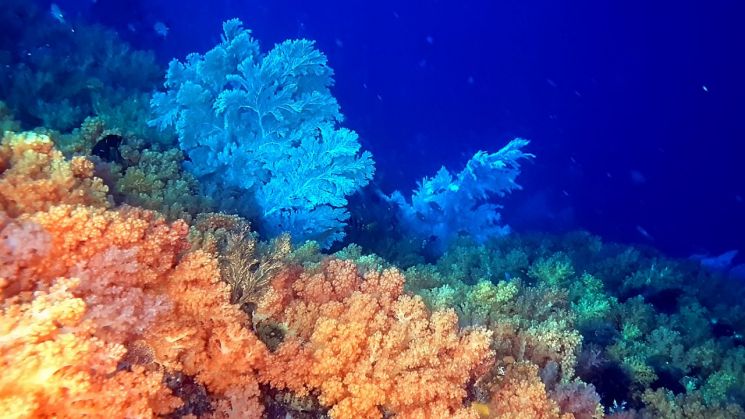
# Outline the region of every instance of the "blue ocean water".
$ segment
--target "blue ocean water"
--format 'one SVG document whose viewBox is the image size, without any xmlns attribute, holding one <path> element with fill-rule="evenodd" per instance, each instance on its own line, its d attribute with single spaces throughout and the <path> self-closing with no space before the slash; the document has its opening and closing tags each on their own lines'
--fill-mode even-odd
<svg viewBox="0 0 745 419">
<path fill-rule="evenodd" d="M 95 172 L 110 189 L 109 204 L 140 206 L 198 226 L 199 216 L 216 211 L 242 216 L 263 241 L 290 231 L 294 247 L 313 253 L 292 260 L 310 271 L 323 251 L 358 263 L 362 272 L 395 265 L 406 272 L 407 292 L 421 296 L 430 309 L 454 308 L 463 327 L 503 325 L 474 308 L 479 303 L 523 308 L 493 316 L 507 319 L 523 345 L 539 347 L 520 360 L 540 366 L 540 380 L 552 398 L 572 385 L 610 417 L 663 417 L 666 406 L 696 406 L 701 417 L 745 417 L 745 315 L 741 305 L 745 292 L 745 67 L 745 5 L 738 1 L 628 2 L 517 0 L 312 1 L 64 0 L 26 2 L 11 0 L 0 13 L 0 131 L 35 130 L 49 135 L 66 158 L 83 155 L 94 163 Z M 331 406 L 292 410 L 269 384 L 261 390 L 270 418 L 299 413 L 323 417 Z M 463 405 L 484 408 L 481 417 L 495 417 L 496 406 L 470 381 Z M 516 360 L 512 353 L 497 360 L 497 377 Z M 250 262 L 250 270 L 274 261 L 259 258 Z M 194 392 L 212 395 L 195 377 Z M 544 341 L 560 333 L 559 350 Z M 580 418 L 596 416 L 560 405 Z M 0 154 L 0 183 L 7 169 Z M 240 308 L 253 315 L 254 301 Z"/>
<path fill-rule="evenodd" d="M 291 38 L 314 39 L 335 71 L 335 91 L 348 125 L 360 134 L 363 146 L 374 154 L 378 173 L 375 181 L 384 191 L 412 189 L 420 177 L 432 174 L 442 165 L 459 168 L 478 149 L 494 151 L 516 135 L 533 140 L 530 151 L 539 157 L 523 171 L 520 181 L 525 191 L 506 198 L 504 219 L 519 230 L 584 228 L 613 240 L 650 244 L 678 256 L 700 253 L 716 254 L 745 247 L 745 178 L 740 167 L 745 129 L 739 119 L 745 109 L 745 58 L 741 53 L 745 32 L 740 22 L 744 6 L 738 2 L 628 2 L 612 5 L 589 1 L 563 2 L 527 1 L 391 1 L 373 2 L 229 1 L 173 3 L 168 1 L 57 2 L 63 10 L 115 28 L 136 47 L 155 50 L 163 63 L 191 52 L 207 50 L 217 42 L 220 22 L 238 16 L 266 46 Z M 170 28 L 167 37 L 158 36 L 151 28 L 159 20 Z"/>
</svg>

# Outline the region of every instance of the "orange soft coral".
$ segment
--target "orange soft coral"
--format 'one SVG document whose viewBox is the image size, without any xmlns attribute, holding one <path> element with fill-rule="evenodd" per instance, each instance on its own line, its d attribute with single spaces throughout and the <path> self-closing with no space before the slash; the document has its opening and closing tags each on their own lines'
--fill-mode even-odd
<svg viewBox="0 0 745 419">
<path fill-rule="evenodd" d="M 60 151 L 56 150 L 50 138 L 45 135 L 28 132 L 17 134 L 7 131 L 0 144 L 0 210 L 14 216 L 24 213 L 47 210 L 51 205 L 63 203 L 105 206 L 109 204 L 107 196 L 108 188 L 102 180 L 93 176 L 93 163 L 83 157 L 76 157 L 69 161 L 65 159 Z"/>
<path fill-rule="evenodd" d="M 41 417 L 51 415 L 58 417 L 79 417 L 85 415 L 92 417 L 145 417 L 168 412 L 179 403 L 161 384 L 162 374 L 145 370 L 117 371 L 117 362 L 126 351 L 122 345 L 102 340 L 94 335 L 94 324 L 85 320 L 86 304 L 82 299 L 74 297 L 70 290 L 80 281 L 73 279 L 60 279 L 46 292 L 35 292 L 31 302 L 23 303 L 14 298 L 4 300 L 0 317 L 0 361 L 4 372 L 0 377 L 0 417 Z M 3 288 L 9 282 L 2 279 Z"/>
<path fill-rule="evenodd" d="M 118 270 L 122 275 L 112 279 L 116 285 L 140 287 L 161 280 L 164 273 L 172 269 L 180 252 L 187 248 L 186 236 L 189 228 L 182 222 L 168 223 L 155 213 L 131 208 L 115 211 L 90 207 L 62 205 L 52 207 L 47 211 L 22 216 L 12 222 L 7 222 L 8 218 L 0 215 L 0 226 L 5 218 L 8 229 L 22 229 L 24 237 L 0 245 L 0 258 L 4 250 L 14 257 L 5 263 L 6 269 L 16 271 L 14 284 L 7 290 L 18 292 L 41 287 L 57 277 L 88 270 L 98 273 L 112 272 L 109 268 Z M 85 281 L 80 285 L 85 289 L 95 285 L 94 281 Z M 46 249 L 43 255 L 39 254 L 39 247 L 42 242 Z M 25 263 L 21 255 L 32 258 Z M 128 268 L 130 273 L 124 274 Z"/>
<path fill-rule="evenodd" d="M 480 328 L 459 334 L 456 314 L 452 311 L 430 313 L 420 298 L 403 295 L 404 276 L 396 270 L 373 271 L 361 276 L 352 262 L 329 259 L 315 272 L 303 272 L 298 269 L 286 271 L 276 277 L 270 290 L 259 305 L 256 318 L 278 322 L 288 329 L 286 338 L 274 354 L 272 361 L 262 372 L 262 378 L 276 387 L 289 389 L 304 395 L 312 390 L 320 392 L 320 402 L 331 408 L 330 414 L 335 418 L 358 417 L 381 417 L 384 412 L 395 413 L 399 417 L 475 417 L 477 412 L 464 408 L 465 387 L 478 367 L 489 359 L 489 333 Z"/>
<path fill-rule="evenodd" d="M 70 315 L 87 326 L 83 334 L 66 336 L 63 350 L 44 344 L 51 352 L 42 356 L 24 341 L 19 346 L 22 351 L 0 353 L 6 365 L 29 363 L 39 369 L 71 372 L 99 369 L 110 378 L 93 386 L 87 381 L 80 385 L 79 398 L 93 397 L 93 389 L 99 400 L 107 399 L 115 410 L 118 398 L 134 407 L 173 406 L 164 395 L 169 393 L 162 381 L 162 371 L 183 373 L 192 376 L 211 393 L 217 415 L 240 412 L 241 417 L 258 417 L 263 409 L 258 400 L 259 391 L 256 369 L 264 363 L 267 348 L 245 327 L 249 322 L 244 312 L 229 304 L 229 289 L 220 280 L 217 260 L 206 252 L 197 251 L 182 255 L 187 247 L 187 226 L 182 222 L 168 223 L 151 212 L 127 208 L 117 211 L 88 207 L 62 206 L 15 219 L 0 215 L 0 271 L 6 274 L 1 291 L 9 313 L 29 312 L 24 307 L 36 304 L 40 297 L 57 291 L 57 277 L 75 277 L 76 287 L 65 294 L 64 302 L 72 307 L 57 310 L 43 318 L 65 327 L 59 315 Z M 75 395 L 47 390 L 32 367 L 18 371 L 17 381 L 32 380 L 26 392 L 0 394 L 0 403 L 13 404 L 30 390 L 49 395 L 39 412 L 51 412 L 43 406 L 56 406 L 54 411 L 63 416 L 73 408 L 98 416 L 115 411 L 99 405 L 83 408 Z M 114 373 L 118 362 L 123 360 L 126 348 L 145 348 L 149 355 Z M 1 321 L 7 335 L 20 328 L 8 318 Z M 150 392 L 125 383 L 132 380 L 147 384 Z M 152 416 L 149 410 L 134 415 L 112 414 L 116 416 Z M 102 362 L 100 352 L 105 352 L 105 368 L 98 365 Z"/>
<path fill-rule="evenodd" d="M 146 340 L 153 349 L 156 361 L 173 370 L 177 370 L 196 377 L 218 400 L 215 405 L 218 414 L 234 417 L 260 417 L 263 408 L 258 400 L 259 392 L 256 370 L 264 365 L 268 354 L 265 346 L 245 326 L 249 326 L 247 316 L 236 306 L 229 304 L 229 287 L 220 281 L 217 261 L 208 253 L 197 251 L 186 256 L 173 271 L 163 289 L 174 303 L 173 310 L 147 333 Z"/>
<path fill-rule="evenodd" d="M 4 142 L 0 154 L 0 290 L 2 313 L 0 320 L 0 361 L 7 372 L 0 380 L 0 415 L 33 416 L 148 417 L 168 413 L 179 403 L 164 384 L 164 373 L 180 372 L 194 377 L 210 394 L 216 416 L 256 417 L 262 415 L 256 369 L 263 364 L 267 348 L 246 328 L 248 317 L 229 301 L 229 289 L 221 282 L 216 258 L 200 250 L 186 254 L 188 227 L 183 221 L 169 223 L 155 213 L 134 208 L 107 209 L 103 201 L 89 200 L 96 184 L 86 160 L 65 161 L 46 139 L 28 134 Z M 29 192 L 30 200 L 24 200 L 23 191 Z"/>
<path fill-rule="evenodd" d="M 571 413 L 562 414 L 557 403 L 549 398 L 544 385 L 538 375 L 538 366 L 528 362 L 519 362 L 506 367 L 499 367 L 499 377 L 492 391 L 488 417 L 499 419 L 568 419 L 575 418 Z"/>
<path fill-rule="evenodd" d="M 3 317 L 0 321 L 0 360 L 12 374 L 6 374 L 7 381 L 0 395 L 0 405 L 10 410 L 20 403 L 32 410 L 18 413 L 20 417 L 53 415 L 69 417 L 85 414 L 95 417 L 149 417 L 172 410 L 178 403 L 163 384 L 161 370 L 136 365 L 126 369 L 116 369 L 129 343 L 138 337 L 156 320 L 169 314 L 172 303 L 157 287 L 168 279 L 179 252 L 186 247 L 186 227 L 178 223 L 166 224 L 150 213 L 131 210 L 117 212 L 98 208 L 55 206 L 46 211 L 13 219 L 0 212 L 0 273 Z"/>
</svg>

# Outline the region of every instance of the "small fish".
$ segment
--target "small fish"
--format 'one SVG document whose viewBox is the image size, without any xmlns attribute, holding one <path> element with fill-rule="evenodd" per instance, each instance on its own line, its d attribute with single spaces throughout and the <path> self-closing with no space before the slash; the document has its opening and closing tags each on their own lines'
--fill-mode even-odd
<svg viewBox="0 0 745 419">
<path fill-rule="evenodd" d="M 708 93 L 709 91 L 708 87 L 706 85 L 702 85 L 702 89 L 703 91 Z"/>
<path fill-rule="evenodd" d="M 161 21 L 158 21 L 154 24 L 153 28 L 156 33 L 160 36 L 164 38 L 166 38 L 170 30 L 170 28 Z"/>
<path fill-rule="evenodd" d="M 425 39 L 426 41 L 429 45 L 433 45 L 434 43 L 434 39 L 431 35 L 427 35 Z"/>
<path fill-rule="evenodd" d="M 650 241 L 654 241 L 654 239 L 652 235 L 645 229 L 642 226 L 638 225 L 636 227 L 637 232 L 641 235 L 641 236 Z"/>
<path fill-rule="evenodd" d="M 52 3 L 50 7 L 50 13 L 52 17 L 53 18 L 59 22 L 64 24 L 65 22 L 66 24 L 65 19 L 63 14 L 60 8 L 56 3 Z"/>
</svg>

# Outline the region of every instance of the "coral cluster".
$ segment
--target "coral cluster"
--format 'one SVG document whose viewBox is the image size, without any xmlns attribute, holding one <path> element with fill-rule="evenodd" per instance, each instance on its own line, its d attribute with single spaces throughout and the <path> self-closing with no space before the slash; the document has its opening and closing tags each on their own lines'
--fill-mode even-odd
<svg viewBox="0 0 745 419">
<path fill-rule="evenodd" d="M 357 134 L 353 131 L 336 126 L 342 119 L 337 100 L 330 94 L 333 72 L 323 54 L 308 40 L 285 41 L 263 55 L 258 43 L 236 18 L 224 23 L 221 43 L 205 54 L 190 53 L 185 62 L 174 60 L 170 63 L 165 82 L 166 91 L 154 94 L 152 102 L 155 118 L 150 122 L 162 129 L 176 128 L 181 149 L 189 158 L 189 168 L 201 182 L 207 193 L 220 202 L 220 208 L 256 219 L 256 227 L 265 235 L 271 237 L 289 231 L 295 241 L 316 240 L 325 248 L 343 238 L 345 222 L 349 217 L 346 197 L 369 182 L 375 172 L 370 152 L 361 152 Z"/>
<path fill-rule="evenodd" d="M 81 126 L 68 133 L 39 129 L 35 131 L 51 138 L 53 143 L 66 156 L 84 156 L 95 163 L 95 175 L 101 178 L 109 189 L 114 202 L 118 204 L 126 204 L 159 211 L 173 221 L 178 218 L 189 220 L 201 213 L 210 211 L 213 206 L 211 200 L 199 193 L 199 185 L 196 179 L 182 168 L 184 157 L 181 151 L 158 140 L 140 137 L 133 133 L 123 134 L 123 130 L 111 126 L 103 117 L 87 117 Z"/>
<path fill-rule="evenodd" d="M 67 161 L 60 151 L 56 150 L 49 136 L 28 132 L 17 134 L 7 130 L 0 143 L 0 207 L 7 215 L 16 216 L 23 213 L 47 210 L 51 204 L 82 204 L 100 206 L 108 205 L 108 188 L 100 178 L 94 177 L 94 164 L 84 157 L 76 157 Z"/>
<path fill-rule="evenodd" d="M 125 125 L 132 124 L 146 115 L 147 95 L 156 85 L 161 72 L 152 53 L 133 50 L 114 32 L 101 26 L 57 22 L 32 2 L 7 0 L 0 15 L 0 25 L 5 33 L 0 44 L 0 63 L 4 67 L 0 80 L 0 95 L 26 128 L 42 127 L 55 130 L 66 131 L 77 127 L 87 116 L 108 115 Z"/>
<path fill-rule="evenodd" d="M 418 240 L 431 241 L 430 250 L 438 256 L 443 253 L 458 236 L 466 234 L 481 244 L 489 238 L 507 234 L 510 228 L 502 224 L 499 211 L 500 206 L 492 202 L 492 198 L 501 197 L 520 187 L 515 180 L 520 173 L 520 164 L 522 160 L 529 159 L 535 156 L 521 150 L 530 143 L 526 139 L 516 138 L 495 153 L 477 152 L 467 163 L 465 168 L 454 177 L 444 166 L 431 178 L 424 178 L 419 184 L 418 188 L 412 195 L 410 204 L 398 190 L 387 198 L 395 207 L 401 228 L 408 235 Z"/>
<path fill-rule="evenodd" d="M 40 181 L 53 186 L 56 193 L 39 198 L 36 207 L 23 206 L 14 200 L 2 204 L 1 280 L 3 291 L 3 334 L 2 359 L 8 370 L 15 373 L 3 376 L 2 397 L 5 412 L 18 412 L 19 417 L 53 414 L 69 417 L 86 410 L 96 415 L 129 416 L 150 416 L 171 411 L 181 403 L 171 393 L 163 377 L 177 372 L 194 376 L 211 394 L 213 409 L 227 411 L 241 405 L 245 412 L 260 412 L 257 382 L 251 366 L 261 359 L 265 347 L 243 325 L 246 321 L 245 314 L 230 304 L 227 285 L 221 284 L 217 259 L 199 250 L 186 254 L 188 227 L 182 220 L 169 224 L 158 214 L 130 207 L 110 209 L 95 200 L 71 203 L 67 197 L 92 196 L 97 182 L 79 185 L 49 169 L 22 180 L 17 170 L 25 167 L 23 160 L 4 159 L 0 182 L 13 182 L 30 193 Z M 227 380 L 218 377 L 229 365 L 241 370 Z M 50 166 L 70 166 L 71 162 L 59 160 Z M 24 153 L 25 159 L 38 159 L 34 153 Z"/>
<path fill-rule="evenodd" d="M 423 298 L 405 291 L 406 275 L 379 259 L 362 256 L 357 248 L 351 247 L 337 258 L 317 256 L 318 246 L 291 250 L 286 238 L 269 245 L 258 244 L 242 219 L 216 214 L 199 216 L 191 232 L 184 221 L 169 222 L 159 213 L 128 206 L 113 207 L 100 180 L 89 171 L 75 171 L 75 165 L 92 166 L 84 156 L 67 159 L 51 145 L 49 138 L 30 133 L 7 133 L 1 162 L 0 185 L 13 185 L 2 204 L 0 253 L 3 300 L 1 360 L 11 372 L 0 384 L 0 402 L 5 410 L 21 417 L 55 414 L 63 418 L 86 410 L 94 415 L 150 417 L 163 414 L 259 417 L 266 408 L 288 412 L 310 409 L 337 417 L 381 417 L 392 413 L 402 417 L 477 417 L 480 405 L 471 403 L 474 392 L 481 391 L 490 415 L 507 418 L 514 405 L 559 414 L 563 409 L 537 378 L 537 365 L 509 364 L 494 357 L 498 342 L 523 339 L 488 324 L 460 329 L 457 311 L 444 305 L 431 312 Z M 471 294 L 485 304 L 508 305 L 516 290 L 483 284 Z M 28 203 L 22 198 L 31 190 L 49 191 Z M 508 389 L 512 386 L 533 388 L 534 396 Z M 501 374 L 504 366 L 509 370 L 534 372 Z M 411 273 L 411 281 L 427 282 Z"/>
<path fill-rule="evenodd" d="M 273 280 L 270 289 L 257 308 L 256 317 L 265 327 L 282 328 L 285 338 L 275 351 L 275 362 L 261 375 L 277 386 L 304 396 L 316 390 L 323 405 L 332 407 L 329 414 L 336 418 L 361 417 L 381 417 L 381 408 L 400 417 L 470 417 L 474 414 L 462 408 L 466 394 L 465 387 L 489 361 L 490 334 L 484 329 L 475 329 L 462 333 L 458 331 L 456 314 L 453 310 L 438 311 L 430 314 L 420 298 L 403 294 L 404 277 L 398 270 L 369 271 L 362 277 L 353 262 L 332 259 L 323 263 L 316 271 L 287 270 Z"/>
<path fill-rule="evenodd" d="M 3 153 L 0 181 L 27 190 L 42 182 L 51 192 L 31 205 L 9 195 L 2 207 L 0 254 L 3 299 L 1 360 L 12 373 L 4 376 L 0 398 L 4 410 L 22 417 L 55 414 L 62 418 L 86 411 L 96 415 L 148 417 L 168 413 L 258 417 L 264 409 L 262 383 L 277 391 L 292 390 L 297 398 L 312 395 L 335 417 L 382 415 L 385 411 L 403 416 L 476 415 L 467 408 L 467 384 L 486 371 L 491 361 L 490 334 L 482 329 L 459 331 L 454 310 L 429 312 L 422 299 L 403 293 L 405 278 L 397 269 L 369 270 L 362 276 L 353 262 L 329 258 L 313 269 L 287 263 L 283 268 L 265 271 L 271 283 L 251 316 L 230 301 L 230 285 L 221 280 L 221 263 L 216 255 L 188 244 L 189 229 L 182 220 L 170 223 L 157 213 L 132 207 L 112 208 L 109 201 L 96 199 L 100 179 L 82 176 L 71 183 L 69 173 L 76 158 L 68 161 L 42 137 L 42 147 L 27 153 Z M 241 232 L 239 224 L 217 218 L 203 231 L 219 242 L 219 225 Z M 234 237 L 227 235 L 223 245 L 211 247 L 228 258 L 235 249 Z M 275 346 L 265 342 L 267 329 L 283 329 L 282 338 Z M 8 134 L 9 139 L 25 139 L 33 134 Z M 229 265 L 223 264 L 222 277 L 231 276 Z M 42 162 L 33 170 L 26 169 L 33 162 Z M 273 251 L 289 254 L 275 245 Z"/>
<path fill-rule="evenodd" d="M 0 385 L 1 408 L 19 417 L 81 411 L 127 416 L 151 416 L 165 413 L 254 417 L 263 414 L 326 412 L 336 418 L 396 415 L 403 417 L 463 416 L 514 417 L 530 412 L 531 417 L 601 417 L 604 404 L 615 416 L 704 415 L 715 417 L 742 417 L 745 355 L 741 331 L 744 317 L 731 309 L 741 298 L 730 290 L 726 301 L 716 292 L 727 284 L 690 264 L 669 260 L 649 250 L 602 243 L 598 238 L 581 233 L 562 237 L 514 235 L 480 244 L 460 238 L 433 265 L 417 264 L 404 271 L 352 244 L 329 259 L 313 243 L 292 250 L 287 235 L 262 244 L 241 217 L 206 213 L 196 216 L 191 228 L 183 221 L 168 222 L 163 214 L 118 204 L 103 181 L 95 176 L 103 162 L 95 156 L 65 158 L 47 134 L 6 131 L 0 146 L 0 283 L 3 295 L 1 360 L 9 371 Z"/>
<path fill-rule="evenodd" d="M 562 237 L 514 235 L 480 245 L 462 240 L 452 247 L 434 265 L 419 265 L 409 268 L 407 287 L 424 297 L 431 308 L 453 307 L 464 324 L 484 325 L 494 332 L 497 366 L 506 369 L 516 361 L 535 363 L 551 397 L 558 402 L 558 391 L 578 378 L 592 385 L 609 411 L 643 417 L 658 417 L 656 412 L 679 410 L 708 412 L 706 417 L 742 417 L 744 367 L 742 331 L 745 321 L 739 306 L 744 292 L 741 288 L 690 263 L 668 259 L 650 249 L 603 243 L 596 237 L 581 232 Z"/>
</svg>

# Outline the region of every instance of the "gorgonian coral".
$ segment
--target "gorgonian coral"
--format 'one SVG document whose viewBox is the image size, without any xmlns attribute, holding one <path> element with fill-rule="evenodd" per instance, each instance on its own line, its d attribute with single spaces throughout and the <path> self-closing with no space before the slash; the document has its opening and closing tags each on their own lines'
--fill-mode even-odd
<svg viewBox="0 0 745 419">
<path fill-rule="evenodd" d="M 357 134 L 353 131 L 336 126 L 342 119 L 338 103 L 331 93 L 333 74 L 324 55 L 309 40 L 293 40 L 280 43 L 267 53 L 261 53 L 259 44 L 236 18 L 224 23 L 221 43 L 203 55 L 191 53 L 184 62 L 174 60 L 170 63 L 165 82 L 166 91 L 155 94 L 151 102 L 155 116 L 151 123 L 162 128 L 174 127 L 178 134 L 180 147 L 190 159 L 187 166 L 201 182 L 206 192 L 221 204 L 221 208 L 255 219 L 257 230 L 271 238 L 285 231 L 290 233 L 296 242 L 312 239 L 327 247 L 344 236 L 343 228 L 349 215 L 346 209 L 347 197 L 370 181 L 375 170 L 370 152 L 361 152 Z"/>
</svg>

